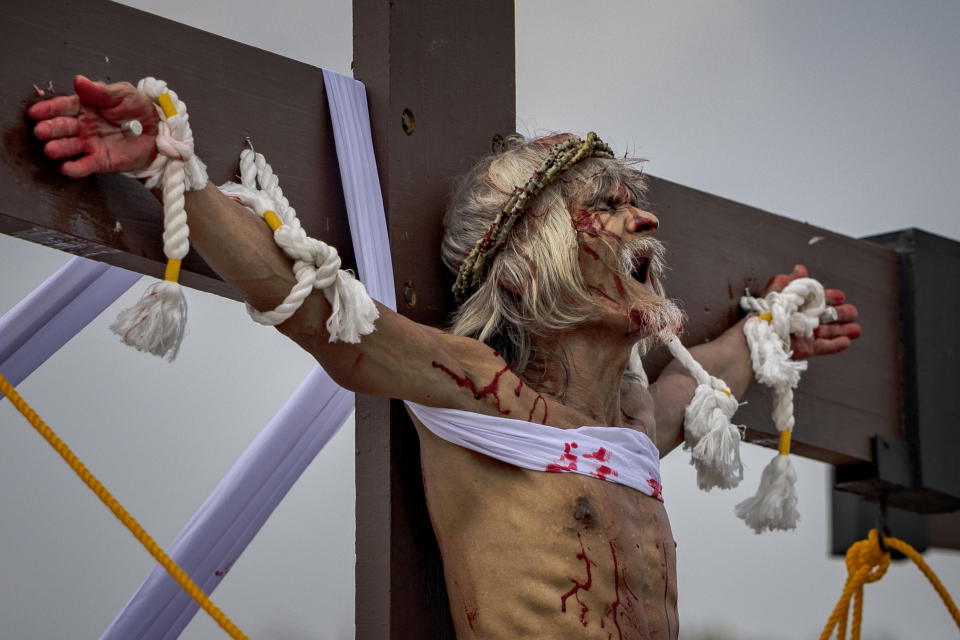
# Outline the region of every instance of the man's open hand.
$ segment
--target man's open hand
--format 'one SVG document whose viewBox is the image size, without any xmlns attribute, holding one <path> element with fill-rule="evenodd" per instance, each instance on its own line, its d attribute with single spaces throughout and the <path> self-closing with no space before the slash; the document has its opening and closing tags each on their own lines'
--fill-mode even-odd
<svg viewBox="0 0 960 640">
<path fill-rule="evenodd" d="M 845 293 L 836 289 L 825 289 L 825 304 L 836 308 L 838 319 L 834 322 L 820 325 L 814 332 L 812 337 L 791 337 L 794 359 L 804 359 L 814 355 L 824 355 L 838 353 L 848 348 L 853 340 L 861 335 L 861 327 L 856 323 L 858 312 L 854 305 L 845 303 Z M 769 280 L 764 291 L 764 295 L 772 291 L 781 292 L 791 281 L 809 276 L 804 265 L 796 265 L 792 273 L 777 275 Z"/>
<path fill-rule="evenodd" d="M 66 160 L 61 167 L 61 172 L 68 177 L 78 178 L 97 173 L 108 173 L 138 170 L 148 166 L 156 155 L 155 140 L 158 129 L 158 116 L 149 98 L 129 83 L 103 84 L 78 75 L 74 79 L 75 95 L 57 97 L 34 104 L 27 110 L 27 115 L 38 122 L 34 128 L 34 135 L 40 140 L 47 141 L 44 147 L 45 154 L 55 160 Z M 135 137 L 126 137 L 121 129 L 123 122 L 138 120 L 143 128 L 142 134 Z"/>
</svg>

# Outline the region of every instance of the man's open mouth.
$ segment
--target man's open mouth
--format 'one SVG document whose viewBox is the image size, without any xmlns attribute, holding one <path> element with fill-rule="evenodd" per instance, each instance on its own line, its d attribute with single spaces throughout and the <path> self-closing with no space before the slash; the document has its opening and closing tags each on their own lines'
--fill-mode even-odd
<svg viewBox="0 0 960 640">
<path fill-rule="evenodd" d="M 634 267 L 631 272 L 631 276 L 636 280 L 642 284 L 646 284 L 647 282 L 650 264 L 650 260 L 648 257 L 638 256 L 634 256 Z"/>
</svg>

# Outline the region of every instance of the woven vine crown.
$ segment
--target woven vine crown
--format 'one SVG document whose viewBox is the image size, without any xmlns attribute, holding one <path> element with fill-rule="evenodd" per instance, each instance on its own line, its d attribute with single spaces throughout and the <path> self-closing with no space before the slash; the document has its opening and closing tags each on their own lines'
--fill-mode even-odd
<svg viewBox="0 0 960 640">
<path fill-rule="evenodd" d="M 457 302 L 462 303 L 480 287 L 486 278 L 489 265 L 502 248 L 515 222 L 532 206 L 539 194 L 556 181 L 562 173 L 584 159 L 593 157 L 615 159 L 612 149 L 593 132 L 589 132 L 585 140 L 575 137 L 568 138 L 553 146 L 541 165 L 524 185 L 515 187 L 509 199 L 460 266 L 453 290 Z"/>
</svg>

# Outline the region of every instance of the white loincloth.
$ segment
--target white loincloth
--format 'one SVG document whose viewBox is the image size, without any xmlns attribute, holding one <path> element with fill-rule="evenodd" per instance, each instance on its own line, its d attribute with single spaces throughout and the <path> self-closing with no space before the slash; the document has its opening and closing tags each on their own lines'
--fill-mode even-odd
<svg viewBox="0 0 960 640">
<path fill-rule="evenodd" d="M 450 409 L 428 407 L 407 401 L 406 406 L 432 433 L 449 442 L 516 466 L 536 471 L 577 473 L 625 485 L 662 502 L 658 449 L 646 434 L 629 428 L 601 426 L 583 426 L 573 429 L 563 429 L 535 423 Z"/>
</svg>

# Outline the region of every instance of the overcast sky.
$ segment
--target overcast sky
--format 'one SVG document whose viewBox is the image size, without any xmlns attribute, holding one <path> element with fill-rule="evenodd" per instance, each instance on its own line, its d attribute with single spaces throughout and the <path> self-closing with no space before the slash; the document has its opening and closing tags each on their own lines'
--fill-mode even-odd
<svg viewBox="0 0 960 640">
<path fill-rule="evenodd" d="M 517 4 L 518 127 L 522 132 L 595 130 L 616 149 L 650 158 L 649 173 L 854 237 L 914 226 L 960 241 L 960 222 L 953 190 L 960 150 L 960 5 L 954 2 L 556 2 L 523 0 Z M 121 346 L 107 329 L 118 311 L 140 295 L 142 282 L 20 386 L 22 393 L 162 544 L 172 539 L 217 481 L 312 367 L 312 360 L 280 336 L 249 321 L 239 304 L 191 291 L 189 332 L 179 359 L 172 365 Z M 149 556 L 4 401 L 0 404 L 1 618 L 5 638 L 97 638 L 152 566 Z M 798 532 L 756 536 L 731 514 L 732 505 L 751 494 L 771 451 L 747 446 L 748 479 L 736 492 L 700 494 L 682 451 L 663 462 L 665 493 L 678 545 L 681 625 L 684 633 L 717 626 L 737 638 L 815 639 L 840 592 L 845 574 L 842 560 L 828 559 L 827 467 L 797 458 L 802 519 Z M 353 637 L 353 428 L 351 423 L 328 445 L 213 596 L 252 638 L 344 639 Z M 293 58 L 349 74 L 352 42 L 349 2 L 214 2 L 138 0 L 131 5 Z M 956 637 L 945 609 L 915 568 L 900 563 L 880 583 L 867 588 L 864 638 Z M 66 255 L 0 235 L 0 310 L 8 309 L 66 261 Z M 960 553 L 934 551 L 926 556 L 956 597 L 960 592 Z M 181 637 L 196 640 L 226 637 L 201 613 Z"/>
</svg>

